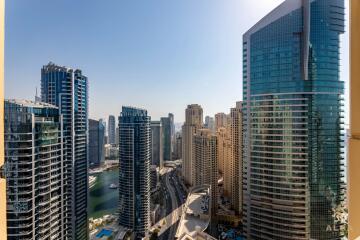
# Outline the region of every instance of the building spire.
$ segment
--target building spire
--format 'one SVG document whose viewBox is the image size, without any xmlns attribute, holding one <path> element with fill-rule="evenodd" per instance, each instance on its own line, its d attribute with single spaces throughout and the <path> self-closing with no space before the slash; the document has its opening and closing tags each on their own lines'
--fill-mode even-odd
<svg viewBox="0 0 360 240">
<path fill-rule="evenodd" d="M 35 100 L 35 102 L 41 102 L 41 98 L 38 96 L 38 90 L 36 86 Z"/>
</svg>

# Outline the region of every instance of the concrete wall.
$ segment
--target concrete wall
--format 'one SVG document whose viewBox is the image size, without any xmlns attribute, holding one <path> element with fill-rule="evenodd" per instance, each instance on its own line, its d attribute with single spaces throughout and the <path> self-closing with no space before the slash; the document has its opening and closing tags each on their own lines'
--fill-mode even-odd
<svg viewBox="0 0 360 240">
<path fill-rule="evenodd" d="M 350 52 L 350 58 L 351 64 L 350 68 L 351 80 L 350 86 L 351 96 L 351 107 L 350 130 L 351 136 L 349 148 L 349 154 L 348 173 L 349 177 L 348 182 L 349 217 L 349 240 L 360 239 L 360 190 L 359 186 L 360 180 L 360 66 L 359 68 L 360 60 L 360 6 L 360 0 L 351 0 L 351 14 L 350 39 L 351 43 Z"/>
<path fill-rule="evenodd" d="M 0 0 L 0 168 L 4 162 L 4 23 L 5 5 L 5 0 Z M 0 178 L 0 239 L 6 239 L 6 184 L 5 179 Z"/>
</svg>

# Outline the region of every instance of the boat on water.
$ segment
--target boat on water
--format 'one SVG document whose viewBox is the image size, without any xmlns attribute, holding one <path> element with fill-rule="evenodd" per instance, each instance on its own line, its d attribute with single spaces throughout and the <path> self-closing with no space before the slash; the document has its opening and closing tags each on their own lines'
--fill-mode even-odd
<svg viewBox="0 0 360 240">
<path fill-rule="evenodd" d="M 95 176 L 89 176 L 89 189 L 90 189 L 95 185 L 97 177 Z"/>
<path fill-rule="evenodd" d="M 101 169 L 90 169 L 89 172 L 90 175 L 95 175 L 103 172 L 103 170 Z"/>
<path fill-rule="evenodd" d="M 109 188 L 112 189 L 116 189 L 117 187 L 117 185 L 113 183 L 111 184 L 110 184 Z"/>
</svg>

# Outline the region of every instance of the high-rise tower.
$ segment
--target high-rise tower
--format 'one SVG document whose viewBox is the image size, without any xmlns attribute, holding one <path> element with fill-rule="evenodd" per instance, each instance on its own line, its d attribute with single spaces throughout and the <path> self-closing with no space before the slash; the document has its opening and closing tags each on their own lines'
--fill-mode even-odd
<svg viewBox="0 0 360 240">
<path fill-rule="evenodd" d="M 230 177 L 230 198 L 231 204 L 237 213 L 241 213 L 242 209 L 242 170 L 243 166 L 242 161 L 243 141 L 243 134 L 242 130 L 243 126 L 242 115 L 242 102 L 237 102 L 235 108 L 231 108 L 230 115 L 230 126 L 229 124 L 230 132 L 230 137 L 232 148 L 232 160 L 229 164 L 228 168 Z"/>
<path fill-rule="evenodd" d="M 216 133 L 218 141 L 218 170 L 223 174 L 224 178 L 224 189 L 225 191 L 229 190 L 226 185 L 230 182 L 225 180 L 227 178 L 231 179 L 231 175 L 230 175 L 228 170 L 230 166 L 229 163 L 232 159 L 233 150 L 232 143 L 230 138 L 230 134 L 229 130 L 224 127 L 221 127 L 217 129 Z"/>
<path fill-rule="evenodd" d="M 66 227 L 65 223 L 66 214 L 65 209 L 67 197 L 64 193 L 67 189 L 66 170 L 64 167 L 63 123 L 57 107 L 49 104 L 22 100 L 5 100 L 5 153 L 7 184 L 7 240 L 30 239 L 66 239 Z"/>
<path fill-rule="evenodd" d="M 176 135 L 176 141 L 174 151 L 175 152 L 174 156 L 175 160 L 183 159 L 182 158 L 182 134 L 181 132 L 177 132 Z"/>
<path fill-rule="evenodd" d="M 119 223 L 123 226 L 133 230 L 138 237 L 146 237 L 148 234 L 150 214 L 150 136 L 151 132 L 150 127 L 150 116 L 148 116 L 146 110 L 129 107 L 123 107 L 119 120 L 119 207 Z"/>
<path fill-rule="evenodd" d="M 81 70 L 64 67 L 50 63 L 42 67 L 41 74 L 41 101 L 58 106 L 60 113 L 63 117 L 63 130 L 66 151 L 65 152 L 64 167 L 66 174 L 64 181 L 66 187 L 64 194 L 66 201 L 64 208 L 66 212 L 66 232 L 69 239 L 80 240 L 88 238 L 88 217 L 87 213 L 88 201 L 88 110 L 88 79 L 83 75 Z"/>
<path fill-rule="evenodd" d="M 99 121 L 91 119 L 89 119 L 89 163 L 91 167 L 94 166 L 98 167 L 104 162 L 105 158 L 105 126 Z"/>
<path fill-rule="evenodd" d="M 217 129 L 222 127 L 226 127 L 227 123 L 227 115 L 224 113 L 219 113 L 215 114 L 215 130 L 217 130 Z"/>
<path fill-rule="evenodd" d="M 116 141 L 115 135 L 116 131 L 115 124 L 115 116 L 111 115 L 110 115 L 108 119 L 108 143 L 110 144 L 114 144 L 116 143 L 115 139 Z"/>
<path fill-rule="evenodd" d="M 200 186 L 206 184 L 210 185 L 212 201 L 211 202 L 212 214 L 216 214 L 217 209 L 218 189 L 218 169 L 217 162 L 218 164 L 217 140 L 217 136 L 208 129 L 198 129 L 196 133 L 193 138 L 193 163 L 194 167 L 192 171 L 193 175 L 193 186 Z"/>
<path fill-rule="evenodd" d="M 205 122 L 204 127 L 211 130 L 214 134 L 215 130 L 215 123 L 214 118 L 210 117 L 211 116 L 206 116 L 205 118 Z"/>
<path fill-rule="evenodd" d="M 344 31 L 344 0 L 287 0 L 253 26 L 243 37 L 243 47 L 244 145 L 243 167 L 244 193 L 243 205 L 244 231 L 247 239 L 341 239 L 344 235 L 343 224 L 337 217 L 341 210 L 344 197 L 342 145 L 342 98 L 344 82 L 339 79 L 339 37 Z"/>
<path fill-rule="evenodd" d="M 160 121 L 151 121 L 151 164 L 161 168 L 163 167 L 163 141 L 162 126 Z"/>
<path fill-rule="evenodd" d="M 171 142 L 171 160 L 173 160 L 173 155 L 175 150 L 176 136 L 175 128 L 174 115 L 173 113 L 169 113 L 168 116 L 168 117 L 170 121 L 170 126 L 171 132 L 170 130 Z"/>
<path fill-rule="evenodd" d="M 161 121 L 163 139 L 162 143 L 163 147 L 163 155 L 164 161 L 171 161 L 172 159 L 173 148 L 174 142 L 174 130 L 175 132 L 174 125 L 174 116 L 171 112 L 170 114 L 169 112 L 168 117 L 163 117 L 159 120 Z"/>
<path fill-rule="evenodd" d="M 190 185 L 194 185 L 192 174 L 193 176 L 194 167 L 192 159 L 193 159 L 193 136 L 198 129 L 202 128 L 203 120 L 203 110 L 200 105 L 193 104 L 188 106 L 185 112 L 186 119 L 184 124 L 182 128 L 182 145 L 183 143 L 182 152 L 182 175 L 186 183 Z"/>
</svg>

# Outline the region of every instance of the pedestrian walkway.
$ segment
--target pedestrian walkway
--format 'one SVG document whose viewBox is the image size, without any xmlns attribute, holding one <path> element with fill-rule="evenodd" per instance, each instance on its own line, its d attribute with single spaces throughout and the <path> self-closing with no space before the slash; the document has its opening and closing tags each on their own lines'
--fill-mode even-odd
<svg viewBox="0 0 360 240">
<path fill-rule="evenodd" d="M 159 236 L 160 236 L 181 218 L 181 216 L 183 205 L 181 205 L 181 206 L 174 210 L 169 214 L 165 217 L 159 220 L 156 224 L 152 226 L 151 230 L 154 231 L 155 229 L 159 229 L 158 237 Z"/>
</svg>

